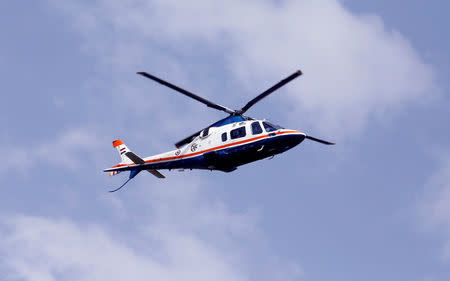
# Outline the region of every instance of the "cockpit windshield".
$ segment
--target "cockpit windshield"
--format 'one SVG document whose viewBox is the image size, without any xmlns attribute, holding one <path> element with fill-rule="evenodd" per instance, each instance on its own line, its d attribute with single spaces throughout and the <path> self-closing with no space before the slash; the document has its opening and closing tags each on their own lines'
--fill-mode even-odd
<svg viewBox="0 0 450 281">
<path fill-rule="evenodd" d="M 284 128 L 278 125 L 275 125 L 267 121 L 264 121 L 262 122 L 264 127 L 266 131 L 266 132 L 270 132 L 275 131 L 279 129 L 283 129 Z"/>
</svg>

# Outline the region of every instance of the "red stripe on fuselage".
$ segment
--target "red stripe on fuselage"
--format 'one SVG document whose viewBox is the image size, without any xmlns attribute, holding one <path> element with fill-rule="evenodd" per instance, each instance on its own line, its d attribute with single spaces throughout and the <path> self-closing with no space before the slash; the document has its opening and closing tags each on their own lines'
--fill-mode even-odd
<svg viewBox="0 0 450 281">
<path fill-rule="evenodd" d="M 144 162 L 147 163 L 152 163 L 165 161 L 172 160 L 180 159 L 198 155 L 212 151 L 221 149 L 236 145 L 238 145 L 257 140 L 269 137 L 269 134 L 265 134 L 267 135 L 264 135 L 245 140 L 240 141 L 224 145 L 219 146 L 205 150 L 189 154 L 177 156 L 148 160 Z M 303 135 L 303 132 L 297 131 L 286 131 L 282 132 L 278 132 L 274 134 L 279 135 L 280 135 L 288 133 L 302 133 Z M 112 168 L 116 168 L 130 166 L 135 166 L 135 164 L 121 164 L 111 167 Z"/>
</svg>

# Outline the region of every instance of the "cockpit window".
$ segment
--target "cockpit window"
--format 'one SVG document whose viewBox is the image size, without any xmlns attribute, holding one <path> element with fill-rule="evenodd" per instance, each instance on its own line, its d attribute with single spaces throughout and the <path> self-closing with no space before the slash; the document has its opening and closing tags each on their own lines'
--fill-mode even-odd
<svg viewBox="0 0 450 281">
<path fill-rule="evenodd" d="M 273 125 L 268 122 L 263 122 L 264 128 L 265 129 L 267 130 L 265 131 L 269 133 L 277 130 L 279 129 L 277 128 Z"/>
<path fill-rule="evenodd" d="M 270 122 L 264 121 L 263 123 L 264 129 L 265 127 L 266 132 L 270 132 L 275 131 L 279 129 L 282 129 L 282 127 L 277 125 L 271 124 Z"/>
<path fill-rule="evenodd" d="M 244 127 L 240 127 L 232 130 L 230 132 L 230 138 L 233 139 L 244 137 L 245 137 L 246 133 L 245 126 Z"/>
<path fill-rule="evenodd" d="M 200 137 L 203 138 L 207 137 L 209 134 L 209 130 L 210 128 L 209 127 L 205 129 L 201 132 Z"/>
<path fill-rule="evenodd" d="M 252 134 L 254 135 L 262 133 L 263 131 L 259 122 L 258 121 L 251 123 Z"/>
</svg>

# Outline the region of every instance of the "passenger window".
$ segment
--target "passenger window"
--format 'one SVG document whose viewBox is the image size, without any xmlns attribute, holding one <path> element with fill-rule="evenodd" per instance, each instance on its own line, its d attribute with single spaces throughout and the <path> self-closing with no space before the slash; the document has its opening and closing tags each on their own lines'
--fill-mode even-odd
<svg viewBox="0 0 450 281">
<path fill-rule="evenodd" d="M 222 135 L 222 140 L 224 143 L 227 139 L 227 134 L 225 131 Z"/>
<path fill-rule="evenodd" d="M 252 134 L 254 135 L 262 133 L 263 131 L 258 121 L 251 123 Z"/>
<path fill-rule="evenodd" d="M 240 127 L 236 129 L 230 131 L 230 138 L 233 139 L 244 137 L 245 137 L 246 133 L 245 127 Z"/>
</svg>

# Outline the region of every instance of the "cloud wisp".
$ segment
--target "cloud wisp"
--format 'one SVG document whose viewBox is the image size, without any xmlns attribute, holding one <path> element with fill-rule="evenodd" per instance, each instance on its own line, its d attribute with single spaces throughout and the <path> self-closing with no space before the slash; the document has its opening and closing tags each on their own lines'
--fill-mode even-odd
<svg viewBox="0 0 450 281">
<path fill-rule="evenodd" d="M 436 233 L 443 241 L 443 245 L 442 256 L 444 261 L 450 262 L 450 153 L 444 153 L 441 157 L 441 164 L 439 168 L 431 177 L 425 187 L 424 195 L 420 202 L 420 213 L 423 224 L 427 230 L 430 230 Z"/>
<path fill-rule="evenodd" d="M 42 164 L 48 164 L 71 170 L 81 167 L 89 159 L 93 160 L 98 153 L 96 153 L 100 146 L 107 142 L 102 142 L 102 137 L 95 132 L 86 128 L 72 128 L 62 133 L 54 139 L 40 143 L 35 143 L 37 139 L 27 147 L 19 147 L 12 146 L 7 152 L 6 156 L 8 160 L 2 164 L 1 170 L 5 172 L 12 170 L 18 171 L 24 173 L 29 169 Z"/>
</svg>

